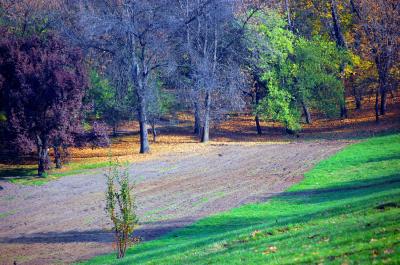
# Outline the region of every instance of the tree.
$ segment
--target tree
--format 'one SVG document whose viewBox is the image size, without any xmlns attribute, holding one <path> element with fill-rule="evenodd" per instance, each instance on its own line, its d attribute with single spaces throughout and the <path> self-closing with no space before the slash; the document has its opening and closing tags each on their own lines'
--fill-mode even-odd
<svg viewBox="0 0 400 265">
<path fill-rule="evenodd" d="M 90 70 L 90 85 L 85 99 L 86 103 L 92 106 L 89 113 L 92 119 L 103 121 L 112 128 L 114 137 L 116 135 L 118 126 L 123 122 L 130 119 L 134 103 L 132 97 L 131 98 L 132 92 L 128 93 L 118 93 L 118 89 L 107 80 L 109 79 L 103 78 L 96 70 Z"/>
<path fill-rule="evenodd" d="M 257 59 L 251 68 L 256 70 L 262 81 L 265 82 L 266 93 L 264 98 L 260 100 L 256 108 L 256 113 L 264 119 L 272 119 L 282 122 L 289 131 L 296 131 L 301 128 L 298 122 L 299 114 L 295 105 L 295 99 L 293 96 L 294 65 L 290 58 L 294 53 L 295 37 L 293 33 L 287 29 L 287 23 L 277 12 L 269 11 L 260 11 L 254 18 L 247 31 L 248 47 L 250 51 L 250 56 Z"/>
<path fill-rule="evenodd" d="M 113 228 L 117 250 L 117 258 L 124 258 L 127 247 L 134 241 L 131 238 L 132 234 L 138 223 L 138 219 L 135 212 L 135 201 L 133 191 L 132 193 L 133 187 L 129 183 L 129 175 L 127 169 L 123 169 L 119 163 L 110 161 L 110 165 L 105 174 L 107 179 L 106 204 L 106 210 L 113 224 Z"/>
<path fill-rule="evenodd" d="M 337 46 L 341 49 L 347 50 L 348 46 L 344 37 L 340 20 L 337 9 L 337 5 L 336 0 L 330 0 L 330 5 L 332 21 L 335 39 Z M 341 104 L 341 109 L 340 116 L 343 118 L 347 118 L 348 114 L 347 115 L 346 98 L 346 94 L 344 90 L 343 96 L 343 100 Z M 344 65 L 341 65 L 341 72 L 344 73 L 346 66 L 346 64 L 342 64 Z"/>
<path fill-rule="evenodd" d="M 148 118 L 153 136 L 153 141 L 155 144 L 158 135 L 156 127 L 162 117 L 170 112 L 173 108 L 173 104 L 175 103 L 175 99 L 173 95 L 163 90 L 161 81 L 154 80 L 150 82 L 150 88 L 146 96 L 148 100 L 147 99 L 147 104 L 146 108 L 148 113 Z"/>
<path fill-rule="evenodd" d="M 386 111 L 386 102 L 387 94 L 390 89 L 391 72 L 398 66 L 400 47 L 400 36 L 398 32 L 398 26 L 400 23 L 400 5 L 399 1 L 393 0 L 353 0 L 352 5 L 354 12 L 357 16 L 363 30 L 363 37 L 367 40 L 372 61 L 374 62 L 378 73 L 379 87 L 376 91 L 375 111 L 376 115 L 376 121 L 379 121 L 379 114 L 385 115 Z M 379 95 L 380 97 L 380 107 L 379 108 Z"/>
<path fill-rule="evenodd" d="M 49 158 L 48 152 L 51 146 L 58 148 L 60 144 L 72 141 L 72 134 L 81 130 L 82 99 L 87 85 L 86 71 L 82 54 L 79 49 L 69 46 L 66 42 L 51 34 L 47 35 L 46 39 L 35 36 L 16 36 L 10 33 L 5 29 L 0 29 L 3 37 L 0 44 L 0 75 L 3 81 L 1 84 L 6 104 L 6 114 L 8 118 L 8 131 L 14 135 L 14 143 L 16 147 L 24 151 L 31 151 L 35 146 L 38 156 L 38 175 L 42 176 L 48 168 Z"/>
<path fill-rule="evenodd" d="M 346 54 L 337 48 L 333 42 L 326 41 L 321 38 L 314 38 L 310 40 L 302 37 L 295 36 L 292 31 L 287 29 L 287 22 L 276 12 L 270 11 L 268 12 L 259 12 L 248 30 L 248 35 L 250 54 L 254 63 L 251 68 L 258 72 L 265 84 L 266 90 L 265 96 L 259 103 L 257 107 L 257 113 L 263 117 L 281 121 L 290 133 L 299 129 L 300 108 L 303 110 L 307 122 L 311 122 L 310 107 L 330 115 L 334 115 L 338 105 L 341 105 L 341 93 L 343 93 L 343 86 L 338 78 L 340 74 L 340 65 L 346 60 Z"/>
<path fill-rule="evenodd" d="M 149 89 L 149 80 L 153 78 L 155 71 L 171 62 L 169 57 L 168 46 L 169 28 L 176 24 L 171 10 L 172 6 L 167 0 L 160 1 L 152 0 L 148 1 L 132 0 L 114 0 L 105 2 L 81 1 L 72 10 L 79 10 L 76 20 L 79 26 L 73 25 L 72 28 L 78 28 L 77 38 L 83 46 L 109 53 L 112 61 L 111 67 L 118 69 L 120 75 L 124 81 L 126 92 L 129 87 L 133 87 L 137 99 L 136 104 L 137 117 L 140 125 L 140 153 L 145 153 L 149 151 L 147 124 L 148 120 L 146 106 L 146 94 Z"/>
<path fill-rule="evenodd" d="M 241 86 L 243 79 L 240 60 L 237 56 L 240 52 L 240 40 L 243 34 L 243 29 L 234 15 L 240 1 L 197 0 L 199 1 L 181 1 L 181 14 L 188 19 L 185 28 L 182 28 L 180 36 L 182 44 L 177 56 L 181 60 L 180 69 L 183 86 L 194 109 L 195 125 L 195 132 L 201 134 L 201 142 L 209 141 L 210 123 L 222 114 L 232 110 L 239 109 L 244 105 Z"/>
</svg>

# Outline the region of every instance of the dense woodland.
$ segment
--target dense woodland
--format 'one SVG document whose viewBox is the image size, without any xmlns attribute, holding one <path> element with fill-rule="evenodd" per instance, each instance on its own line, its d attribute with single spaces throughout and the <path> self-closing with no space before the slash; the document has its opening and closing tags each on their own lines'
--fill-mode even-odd
<svg viewBox="0 0 400 265">
<path fill-rule="evenodd" d="M 373 97 L 375 101 L 375 114 L 377 123 L 387 109 L 387 99 L 395 94 L 400 82 L 400 2 L 396 0 L 272 0 L 268 1 L 218 0 L 136 0 L 78 1 L 0 0 L 0 116 L 2 145 L 6 146 L 16 156 L 34 152 L 38 159 L 38 174 L 43 176 L 50 165 L 49 150 L 53 149 L 56 168 L 61 166 L 70 146 L 108 146 L 110 137 L 118 131 L 119 126 L 135 119 L 140 125 L 140 153 L 150 152 L 149 131 L 157 138 L 157 125 L 163 117 L 175 112 L 187 112 L 194 116 L 193 132 L 201 142 L 209 142 L 211 125 L 224 120 L 227 114 L 243 111 L 251 112 L 255 118 L 255 130 L 262 135 L 260 120 L 273 120 L 282 123 L 288 134 L 295 134 L 302 129 L 302 124 L 314 122 L 312 113 L 319 113 L 327 118 L 340 117 L 345 119 L 349 111 L 345 99 L 353 98 L 357 109 L 363 108 L 363 99 Z"/>
</svg>

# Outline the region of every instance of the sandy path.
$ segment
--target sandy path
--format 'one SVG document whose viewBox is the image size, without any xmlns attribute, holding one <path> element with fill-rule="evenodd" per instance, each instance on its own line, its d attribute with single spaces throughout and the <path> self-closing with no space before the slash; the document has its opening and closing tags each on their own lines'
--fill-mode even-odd
<svg viewBox="0 0 400 265">
<path fill-rule="evenodd" d="M 226 145 L 222 144 L 210 144 L 203 147 L 208 149 L 200 154 L 170 154 L 155 160 L 133 164 L 130 170 L 136 183 L 137 210 L 142 224 L 137 233 L 146 240 L 151 239 L 178 227 L 185 226 L 202 217 L 238 206 L 245 203 L 260 201 L 285 189 L 302 178 L 302 174 L 320 160 L 344 147 L 346 143 L 333 141 L 305 142 L 285 144 L 265 144 L 243 145 L 239 143 Z M 0 264 L 13 264 L 14 260 L 19 264 L 64 264 L 112 251 L 112 235 L 106 231 L 110 226 L 104 211 L 105 178 L 100 171 L 94 171 L 89 174 L 68 176 L 39 187 L 19 186 L 4 182 L 0 182 L 0 246 Z"/>
</svg>

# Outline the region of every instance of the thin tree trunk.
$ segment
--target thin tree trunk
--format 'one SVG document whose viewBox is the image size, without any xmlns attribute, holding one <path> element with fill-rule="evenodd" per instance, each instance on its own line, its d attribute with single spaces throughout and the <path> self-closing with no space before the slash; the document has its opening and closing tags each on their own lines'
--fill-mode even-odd
<svg viewBox="0 0 400 265">
<path fill-rule="evenodd" d="M 255 118 L 257 133 L 258 135 L 262 135 L 262 128 L 260 124 L 260 120 L 258 115 L 256 113 Z"/>
<path fill-rule="evenodd" d="M 290 5 L 289 0 L 285 0 L 284 2 L 285 6 L 285 10 L 286 10 L 288 26 L 290 31 L 294 32 L 294 26 L 291 18 Z"/>
<path fill-rule="evenodd" d="M 137 107 L 139 123 L 140 127 L 140 153 L 145 153 L 149 152 L 150 149 L 148 139 L 148 135 L 147 124 L 145 108 L 145 99 L 143 95 L 142 96 L 140 92 L 137 92 L 138 98 L 138 107 Z"/>
<path fill-rule="evenodd" d="M 352 85 L 353 96 L 355 101 L 355 106 L 356 110 L 357 110 L 361 109 L 362 101 L 361 103 L 362 99 L 360 94 L 362 93 L 358 93 L 356 87 L 353 82 L 353 77 L 351 76 L 350 78 Z"/>
<path fill-rule="evenodd" d="M 202 129 L 202 134 L 201 141 L 202 143 L 210 141 L 209 140 L 209 136 L 210 118 L 210 109 L 211 101 L 210 92 L 207 90 L 205 101 L 205 108 L 204 123 Z"/>
<path fill-rule="evenodd" d="M 355 105 L 357 110 L 360 110 L 362 106 L 362 102 L 361 98 L 357 95 L 355 95 Z"/>
<path fill-rule="evenodd" d="M 336 1 L 335 0 L 331 0 L 331 13 L 334 31 L 337 46 L 347 50 L 347 45 L 341 28 L 339 19 L 337 11 Z M 345 89 L 343 97 L 343 102 L 340 107 L 340 114 L 341 118 L 347 118 L 348 114 L 347 108 L 346 105 L 346 89 Z M 341 72 L 343 73 L 346 66 L 345 64 L 341 66 Z"/>
<path fill-rule="evenodd" d="M 156 129 L 155 122 L 152 122 L 151 126 L 152 128 L 153 142 L 156 143 L 157 137 L 157 133 Z"/>
<path fill-rule="evenodd" d="M 346 118 L 348 117 L 348 113 L 346 103 L 346 97 L 344 97 L 343 102 L 340 107 L 340 117 L 342 118 Z"/>
<path fill-rule="evenodd" d="M 262 128 L 260 124 L 260 121 L 259 116 L 257 113 L 255 116 L 256 127 L 257 133 L 258 135 L 262 135 Z M 257 84 L 256 86 L 258 87 L 256 87 L 255 98 L 255 102 L 256 106 L 258 105 L 260 98 L 259 88 Z"/>
<path fill-rule="evenodd" d="M 382 84 L 380 88 L 381 98 L 380 113 L 381 115 L 385 115 L 386 114 L 387 104 L 387 97 L 386 84 Z"/>
<path fill-rule="evenodd" d="M 347 49 L 347 45 L 345 41 L 343 33 L 340 25 L 339 18 L 337 12 L 336 6 L 336 2 L 335 0 L 331 0 L 331 13 L 334 30 L 336 41 L 337 45 L 342 48 Z"/>
<path fill-rule="evenodd" d="M 42 177 L 47 172 L 45 171 L 49 169 L 49 162 L 48 147 L 47 142 L 46 140 L 42 140 L 39 136 L 37 136 L 38 160 L 38 176 Z"/>
<path fill-rule="evenodd" d="M 194 134 L 199 135 L 200 135 L 201 126 L 200 115 L 200 109 L 199 104 L 196 99 L 194 106 L 195 104 L 194 115 Z"/>
<path fill-rule="evenodd" d="M 306 120 L 307 125 L 308 124 L 311 124 L 312 122 L 311 115 L 309 110 L 307 106 L 304 102 L 302 102 L 302 106 Z"/>
<path fill-rule="evenodd" d="M 379 89 L 376 89 L 375 100 L 375 108 L 376 122 L 379 122 Z"/>
<path fill-rule="evenodd" d="M 387 89 L 388 71 L 390 63 L 390 61 L 389 63 L 390 58 L 385 58 L 385 56 L 380 55 L 376 55 L 375 60 L 376 65 L 378 69 L 379 85 L 379 92 L 381 97 L 380 114 L 385 116 L 386 112 L 387 102 L 386 103 L 387 97 Z"/>
<path fill-rule="evenodd" d="M 56 166 L 57 169 L 61 169 L 62 167 L 62 165 L 61 154 L 58 146 L 53 146 L 54 154 L 54 160 L 55 158 L 54 162 Z"/>
</svg>

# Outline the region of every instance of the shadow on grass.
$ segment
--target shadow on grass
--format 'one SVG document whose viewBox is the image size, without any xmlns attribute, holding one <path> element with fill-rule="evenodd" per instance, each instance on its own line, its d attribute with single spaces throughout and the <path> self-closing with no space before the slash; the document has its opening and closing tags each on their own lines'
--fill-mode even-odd
<svg viewBox="0 0 400 265">
<path fill-rule="evenodd" d="M 32 168 L 1 168 L 0 171 L 0 180 L 4 180 L 21 179 L 31 179 L 35 177 L 37 177 L 37 170 L 36 170 Z"/>
<path fill-rule="evenodd" d="M 211 247 L 215 243 L 228 240 L 236 242 L 239 236 L 248 235 L 255 230 L 266 230 L 279 237 L 275 238 L 274 242 L 282 241 L 293 236 L 284 232 L 287 226 L 327 219 L 344 214 L 348 215 L 360 211 L 374 210 L 380 211 L 376 206 L 400 198 L 400 175 L 391 175 L 381 178 L 371 179 L 366 183 L 362 181 L 353 181 L 345 183 L 340 187 L 309 190 L 302 192 L 286 192 L 276 197 L 269 203 L 247 205 L 227 213 L 218 214 L 196 222 L 194 225 L 182 228 L 192 222 L 192 219 L 186 219 L 172 220 L 155 223 L 150 226 L 145 226 L 138 229 L 136 236 L 143 236 L 147 238 L 155 238 L 164 234 L 159 240 L 146 243 L 128 250 L 128 256 L 122 260 L 115 260 L 113 255 L 96 257 L 93 261 L 105 259 L 104 264 L 128 264 L 145 262 L 163 259 L 172 255 L 177 255 L 195 248 Z M 62 243 L 84 242 L 111 243 L 113 239 L 112 234 L 103 230 L 91 230 L 89 231 L 77 231 L 37 233 L 15 238 L 0 238 L 0 242 L 9 244 Z M 237 248 L 241 249 L 241 245 L 229 245 L 230 250 Z M 313 204 L 318 204 L 318 208 L 313 208 Z M 208 257 L 213 254 L 203 254 Z"/>
</svg>

